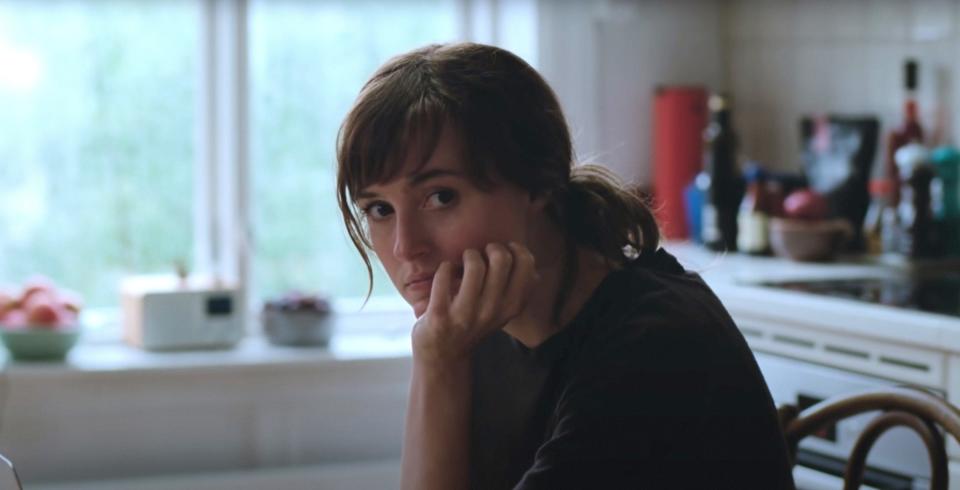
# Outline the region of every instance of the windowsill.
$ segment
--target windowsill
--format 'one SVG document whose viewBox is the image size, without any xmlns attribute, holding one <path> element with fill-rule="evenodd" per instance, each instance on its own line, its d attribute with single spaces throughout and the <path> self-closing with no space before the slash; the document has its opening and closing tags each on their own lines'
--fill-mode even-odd
<svg viewBox="0 0 960 490">
<path fill-rule="evenodd" d="M 69 354 L 65 362 L 25 362 L 11 361 L 5 351 L 0 356 L 7 362 L 6 373 L 12 376 L 40 376 L 113 372 L 207 370 L 304 366 L 332 363 L 404 359 L 410 356 L 410 327 L 414 318 L 409 311 L 383 310 L 338 314 L 334 318 L 334 331 L 329 347 L 289 347 L 272 345 L 260 333 L 250 334 L 234 347 L 229 349 L 158 352 L 148 351 L 127 345 L 119 341 L 104 341 L 80 342 Z"/>
</svg>

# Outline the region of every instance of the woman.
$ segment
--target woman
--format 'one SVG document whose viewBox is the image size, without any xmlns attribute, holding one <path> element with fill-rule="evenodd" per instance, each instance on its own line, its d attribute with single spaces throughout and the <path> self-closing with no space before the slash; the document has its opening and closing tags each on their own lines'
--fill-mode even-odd
<svg viewBox="0 0 960 490">
<path fill-rule="evenodd" d="M 367 249 L 371 249 L 418 318 L 412 332 L 413 370 L 402 457 L 402 484 L 404 489 L 792 488 L 785 449 L 770 396 L 748 347 L 718 300 L 695 274 L 688 273 L 658 245 L 660 232 L 647 206 L 600 166 L 574 166 L 570 134 L 555 95 L 534 69 L 506 50 L 477 44 L 427 46 L 390 60 L 371 77 L 342 126 L 338 140 L 338 197 L 349 234 L 371 272 Z"/>
</svg>

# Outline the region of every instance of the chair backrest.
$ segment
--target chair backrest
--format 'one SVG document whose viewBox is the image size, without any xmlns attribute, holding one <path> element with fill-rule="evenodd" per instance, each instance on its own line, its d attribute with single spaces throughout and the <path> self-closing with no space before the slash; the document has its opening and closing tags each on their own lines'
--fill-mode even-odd
<svg viewBox="0 0 960 490">
<path fill-rule="evenodd" d="M 798 443 L 804 438 L 845 418 L 872 411 L 882 411 L 863 430 L 853 448 L 845 470 L 844 490 L 854 490 L 859 488 L 862 482 L 866 458 L 875 441 L 886 431 L 899 425 L 914 429 L 926 446 L 931 465 L 931 490 L 946 490 L 948 481 L 947 462 L 944 440 L 941 429 L 960 441 L 960 410 L 940 398 L 922 390 L 906 387 L 887 388 L 863 391 L 827 399 L 800 412 L 794 405 L 783 405 L 778 410 L 791 459 L 795 462 Z"/>
</svg>

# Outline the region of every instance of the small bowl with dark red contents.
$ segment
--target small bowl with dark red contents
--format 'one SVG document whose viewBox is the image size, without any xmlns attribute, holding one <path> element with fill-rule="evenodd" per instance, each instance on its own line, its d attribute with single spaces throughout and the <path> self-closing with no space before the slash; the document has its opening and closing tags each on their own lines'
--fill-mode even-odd
<svg viewBox="0 0 960 490">
<path fill-rule="evenodd" d="M 297 292 L 289 292 L 278 298 L 266 300 L 261 313 L 261 319 L 266 336 L 269 342 L 275 345 L 286 346 L 328 346 L 332 335 L 333 327 L 333 314 L 330 302 L 326 297 L 316 294 L 305 294 Z"/>
</svg>

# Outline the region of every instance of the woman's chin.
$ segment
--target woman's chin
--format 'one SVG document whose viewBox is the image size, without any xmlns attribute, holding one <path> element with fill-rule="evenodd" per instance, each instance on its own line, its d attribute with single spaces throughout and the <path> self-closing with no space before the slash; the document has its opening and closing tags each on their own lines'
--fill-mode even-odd
<svg viewBox="0 0 960 490">
<path fill-rule="evenodd" d="M 419 318 L 425 313 L 429 303 L 429 300 L 425 300 L 427 299 L 415 302 L 411 305 L 413 309 L 416 318 Z"/>
</svg>

